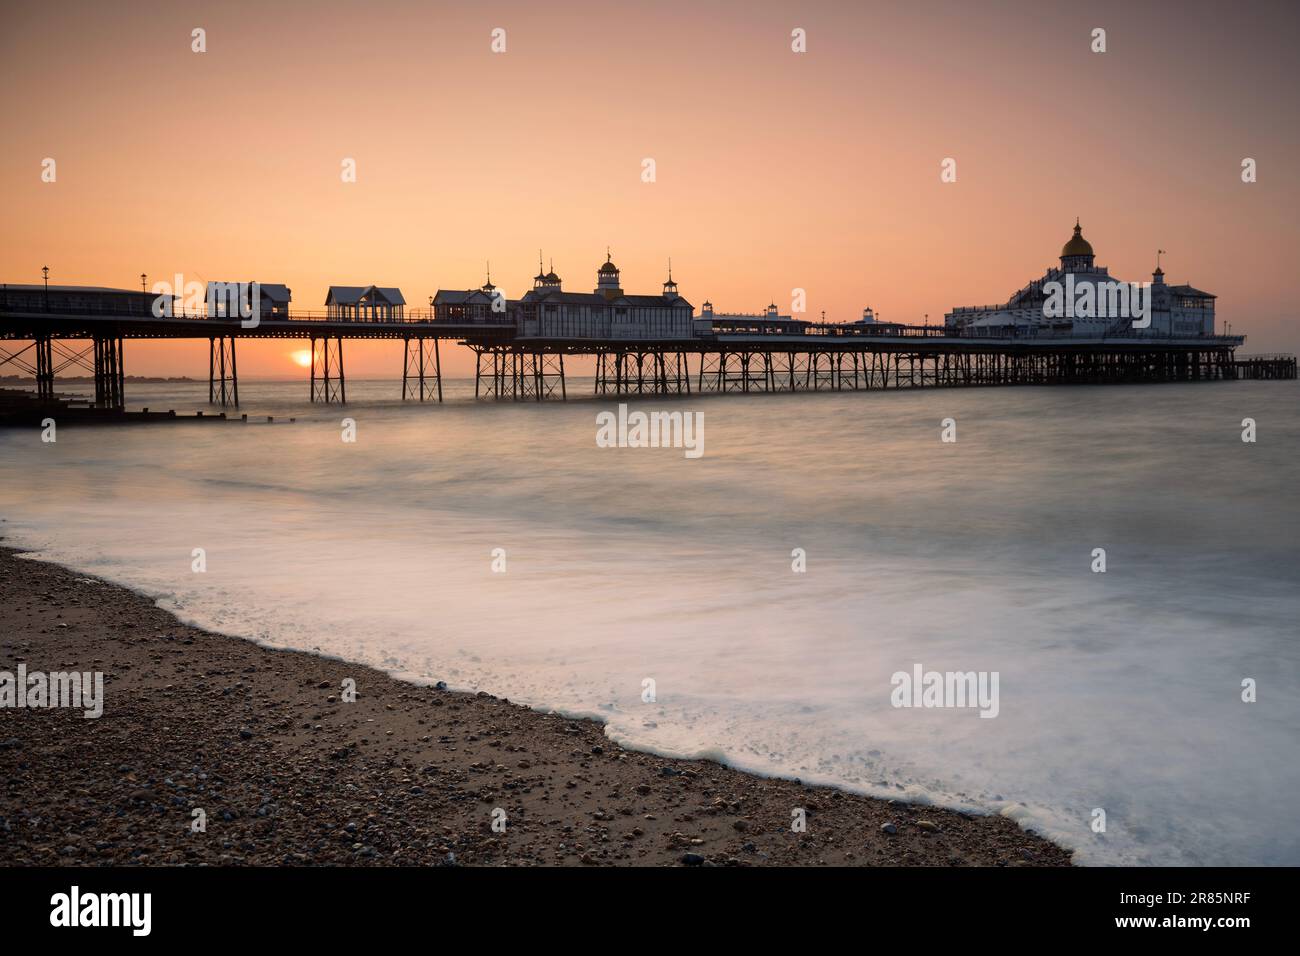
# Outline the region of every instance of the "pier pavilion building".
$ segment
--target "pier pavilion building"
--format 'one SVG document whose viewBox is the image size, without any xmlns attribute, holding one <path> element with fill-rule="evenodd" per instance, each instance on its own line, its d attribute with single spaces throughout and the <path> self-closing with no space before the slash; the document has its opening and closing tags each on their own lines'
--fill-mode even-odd
<svg viewBox="0 0 1300 956">
<path fill-rule="evenodd" d="M 1061 251 L 1058 264 L 1014 293 L 1004 304 L 955 308 L 945 315 L 945 325 L 954 330 L 990 334 L 1052 334 L 1093 335 L 1126 334 L 1152 336 L 1212 336 L 1215 331 L 1215 296 L 1187 284 L 1168 285 L 1158 259 L 1150 283 L 1142 283 L 1141 297 L 1150 296 L 1150 326 L 1135 327 L 1131 309 L 1119 310 L 1112 308 L 1121 287 L 1132 284 L 1111 278 L 1107 267 L 1097 265 L 1092 244 L 1084 238 L 1079 222 Z M 1077 304 L 1089 299 L 1093 304 L 1088 315 L 1073 307 L 1065 315 L 1051 303 L 1056 295 L 1073 298 Z"/>
<path fill-rule="evenodd" d="M 670 269 L 661 294 L 628 294 L 621 287 L 620 271 L 609 253 L 597 271 L 597 285 L 590 294 L 563 290 L 561 278 L 553 270 L 543 274 L 540 266 L 532 288 L 517 303 L 518 333 L 520 337 L 643 340 L 691 338 L 694 334 L 692 321 L 694 308 L 679 292 Z"/>
<path fill-rule="evenodd" d="M 92 314 L 101 313 L 134 313 L 148 315 L 158 295 L 152 292 L 107 287 L 6 283 L 0 286 L 0 308 L 15 311 L 45 311 Z M 176 301 L 178 295 L 164 296 Z"/>
</svg>

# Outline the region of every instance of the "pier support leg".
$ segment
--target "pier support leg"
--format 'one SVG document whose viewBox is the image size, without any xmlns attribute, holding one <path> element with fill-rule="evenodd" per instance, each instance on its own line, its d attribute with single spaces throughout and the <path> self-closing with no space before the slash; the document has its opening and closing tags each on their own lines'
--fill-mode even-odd
<svg viewBox="0 0 1300 956">
<path fill-rule="evenodd" d="M 441 378 L 440 357 L 440 350 L 438 338 L 432 339 L 432 346 L 434 362 L 434 372 L 436 380 L 436 386 L 437 400 L 440 404 L 443 400 L 443 390 Z"/>
<path fill-rule="evenodd" d="M 346 403 L 345 379 L 341 338 L 311 337 L 311 402 Z"/>
<path fill-rule="evenodd" d="M 728 387 L 727 352 L 722 349 L 715 354 L 706 353 L 702 355 L 699 376 L 699 386 L 698 391 L 702 393 L 707 391 L 721 393 L 725 393 Z"/>
<path fill-rule="evenodd" d="M 94 341 L 94 372 L 96 395 L 96 406 L 120 411 L 124 409 L 123 339 L 118 336 L 95 336 Z"/>
<path fill-rule="evenodd" d="M 224 407 L 239 405 L 235 341 L 234 337 L 221 336 L 209 338 L 209 404 L 218 404 Z"/>
<path fill-rule="evenodd" d="M 443 401 L 440 367 L 440 356 L 437 338 L 415 337 L 405 337 L 404 342 L 404 354 L 402 400 L 414 398 L 421 402 L 435 399 L 439 402 Z M 476 397 L 478 383 L 476 369 Z"/>
<path fill-rule="evenodd" d="M 42 401 L 52 401 L 54 397 L 54 380 L 52 339 L 47 335 L 37 339 L 35 343 L 36 351 L 36 379 L 38 399 Z"/>
<path fill-rule="evenodd" d="M 537 402 L 557 396 L 563 401 L 567 399 L 563 357 L 563 353 L 535 352 L 530 354 L 531 362 L 531 372 L 524 381 L 526 388 L 524 397 L 532 396 Z"/>
</svg>

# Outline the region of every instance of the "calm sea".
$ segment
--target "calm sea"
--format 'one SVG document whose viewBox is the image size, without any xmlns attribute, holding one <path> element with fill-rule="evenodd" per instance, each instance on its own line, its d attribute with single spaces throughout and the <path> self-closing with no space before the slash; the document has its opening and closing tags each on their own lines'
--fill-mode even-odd
<svg viewBox="0 0 1300 956">
<path fill-rule="evenodd" d="M 395 383 L 350 382 L 347 408 L 308 405 L 305 384 L 241 382 L 244 411 L 277 423 L 62 428 L 51 445 L 36 430 L 0 431 L 0 527 L 11 544 L 141 590 L 195 624 L 276 645 L 322 651 L 404 674 L 607 721 L 609 737 L 629 745 L 874 793 L 1006 813 L 1077 849 L 1082 863 L 1300 864 L 1300 595 L 1300 393 L 1295 382 L 1106 387 L 973 389 L 632 401 L 632 409 L 703 412 L 705 450 L 598 448 L 596 414 L 616 403 L 473 404 L 471 383 L 451 383 L 445 405 L 400 405 Z M 998 672 L 999 715 L 987 720 L 970 708 L 893 708 L 891 675 L 919 664 L 926 670 Z M 131 407 L 202 409 L 207 385 L 127 385 Z M 957 442 L 940 442 L 942 419 L 956 420 Z M 1257 420 L 1258 442 L 1240 440 L 1245 417 Z M 1257 681 L 1257 703 L 1242 702 L 1242 680 Z M 341 440 L 343 417 L 356 419 L 356 442 Z M 1095 548 L 1105 548 L 1107 572 L 1092 572 Z M 192 571 L 194 548 L 205 549 L 206 573 Z M 806 573 L 792 571 L 793 550 L 806 553 Z M 1105 833 L 1091 829 L 1096 808 L 1106 811 Z"/>
</svg>

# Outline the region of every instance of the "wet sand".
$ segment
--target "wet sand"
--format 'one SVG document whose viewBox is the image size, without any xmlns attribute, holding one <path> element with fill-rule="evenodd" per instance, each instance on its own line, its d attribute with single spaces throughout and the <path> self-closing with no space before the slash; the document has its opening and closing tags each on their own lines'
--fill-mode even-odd
<svg viewBox="0 0 1300 956">
<path fill-rule="evenodd" d="M 104 716 L 86 720 L 79 709 L 0 709 L 0 865 L 742 865 L 993 866 L 1070 865 L 1070 853 L 1006 820 L 911 805 L 751 775 L 710 762 L 670 759 L 623 749 L 605 738 L 602 724 L 534 711 L 504 699 L 406 683 L 369 668 L 301 652 L 276 650 L 190 627 L 129 590 L 0 548 L 0 671 L 103 671 L 105 686 Z M 790 824 L 796 807 L 805 810 L 806 831 L 796 833 Z M 356 702 L 341 700 L 345 679 L 356 681 Z M 196 807 L 206 814 L 206 832 L 191 830 Z"/>
</svg>

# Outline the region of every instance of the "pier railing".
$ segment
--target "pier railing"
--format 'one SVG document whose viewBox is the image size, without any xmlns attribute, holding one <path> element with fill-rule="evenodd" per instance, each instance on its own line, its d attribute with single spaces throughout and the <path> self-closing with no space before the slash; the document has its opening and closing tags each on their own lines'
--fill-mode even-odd
<svg viewBox="0 0 1300 956">
<path fill-rule="evenodd" d="M 869 323 L 824 324 L 816 323 L 786 330 L 771 328 L 748 330 L 743 334 L 760 335 L 893 338 L 908 339 L 928 339 L 1010 341 L 1032 340 L 1069 341 L 1130 341 L 1157 342 L 1162 340 L 1199 341 L 1216 344 L 1241 345 L 1245 340 L 1245 335 L 1227 335 L 1216 333 L 1165 333 L 1132 330 L 1117 332 L 1066 333 L 1032 328 L 982 328 L 962 330 L 946 326 L 905 326 L 893 325 L 876 327 Z"/>
<path fill-rule="evenodd" d="M 174 305 L 170 316 L 157 317 L 149 307 L 135 307 L 106 304 L 92 301 L 82 305 L 18 305 L 0 300 L 0 314 L 10 313 L 27 315 L 42 314 L 57 316 L 98 316 L 143 319 L 169 318 L 202 321 L 214 319 L 223 320 L 239 319 L 238 315 L 213 314 L 205 307 L 200 310 L 188 310 L 181 304 Z M 325 311 L 293 309 L 286 312 L 266 313 L 259 316 L 261 320 L 279 320 L 321 322 L 343 322 L 359 324 L 390 323 L 406 323 L 417 324 L 438 321 L 431 309 L 407 309 L 401 316 L 367 319 L 332 315 Z M 515 325 L 514 317 L 502 321 L 481 321 L 470 318 L 445 320 L 454 324 L 482 324 L 488 326 Z"/>
</svg>

